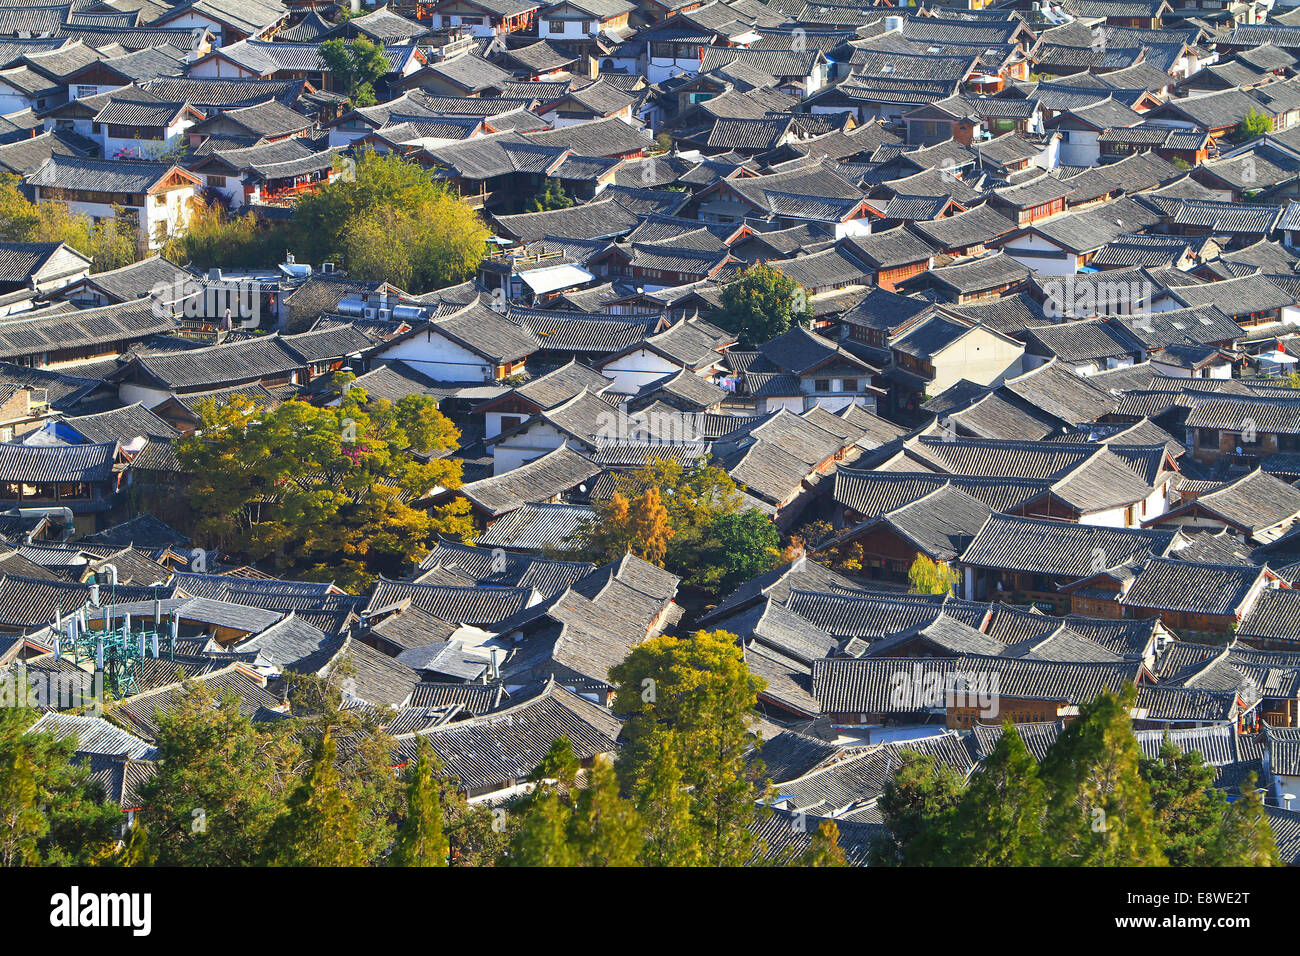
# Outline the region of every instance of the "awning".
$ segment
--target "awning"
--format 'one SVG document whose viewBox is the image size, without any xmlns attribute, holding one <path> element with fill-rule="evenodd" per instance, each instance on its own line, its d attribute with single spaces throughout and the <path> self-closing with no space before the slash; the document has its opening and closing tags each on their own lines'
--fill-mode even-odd
<svg viewBox="0 0 1300 956">
<path fill-rule="evenodd" d="M 584 284 L 593 280 L 595 275 L 573 264 L 565 264 L 534 269 L 519 274 L 519 278 L 536 294 L 541 294 Z"/>
</svg>

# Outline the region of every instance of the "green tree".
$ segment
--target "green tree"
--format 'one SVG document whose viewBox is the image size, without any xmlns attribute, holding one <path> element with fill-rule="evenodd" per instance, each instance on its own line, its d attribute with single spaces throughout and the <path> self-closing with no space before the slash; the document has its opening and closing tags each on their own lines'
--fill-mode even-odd
<svg viewBox="0 0 1300 956">
<path fill-rule="evenodd" d="M 1038 766 L 1013 724 L 1008 720 L 995 747 L 976 770 L 958 804 L 950 828 L 954 864 L 968 866 L 1016 866 L 1033 864 L 1041 854 L 1042 826 L 1046 808 L 1045 789 L 1038 775 Z"/>
<path fill-rule="evenodd" d="M 839 830 L 834 820 L 823 820 L 811 836 L 809 847 L 800 859 L 800 865 L 807 867 L 843 867 L 848 865 L 845 855 L 839 844 Z"/>
<path fill-rule="evenodd" d="M 571 841 L 581 858 L 581 865 L 599 867 L 610 866 L 623 867 L 637 865 L 644 839 L 641 821 L 634 805 L 620 795 L 615 774 L 608 761 L 598 757 L 586 777 L 586 786 L 578 792 L 570 823 Z"/>
<path fill-rule="evenodd" d="M 19 242 L 61 242 L 92 259 L 91 273 L 109 271 L 132 263 L 140 259 L 143 246 L 137 223 L 125 216 L 121 207 L 112 207 L 113 215 L 96 222 L 89 216 L 72 213 L 65 203 L 52 201 L 33 204 L 19 190 L 21 179 L 5 173 L 0 178 L 0 240 Z"/>
<path fill-rule="evenodd" d="M 754 818 L 756 801 L 763 795 L 762 765 L 745 760 L 757 741 L 753 728 L 756 695 L 766 684 L 748 671 L 735 636 L 724 631 L 698 631 L 686 638 L 663 636 L 639 644 L 609 673 L 618 690 L 613 710 L 625 717 L 624 736 L 626 744 L 616 765 L 623 791 L 639 803 L 650 781 L 663 776 L 655 765 L 669 745 L 674 748 L 691 801 L 691 818 L 699 836 L 704 865 L 717 866 L 745 865 L 751 855 L 754 837 L 748 827 Z"/>
<path fill-rule="evenodd" d="M 439 768 L 439 761 L 425 737 L 419 739 L 417 761 L 408 771 L 407 806 L 389 862 L 393 866 L 439 867 L 447 865 L 450 847 L 443 833 L 443 818 L 439 788 L 433 779 Z"/>
<path fill-rule="evenodd" d="M 358 811 L 359 825 L 357 840 L 365 860 L 378 863 L 393 845 L 396 833 L 396 822 L 406 809 L 406 795 L 400 778 L 392 770 L 392 755 L 397 746 L 396 741 L 382 729 L 387 719 L 374 709 L 345 706 L 343 687 L 355 674 L 355 665 L 350 654 L 346 654 L 321 675 L 294 673 L 288 677 L 288 696 L 295 719 L 290 725 L 301 755 L 311 755 L 320 747 L 325 736 L 330 735 L 336 746 L 336 763 L 344 795 Z M 300 759 L 294 769 L 300 774 L 306 771 L 306 762 Z"/>
<path fill-rule="evenodd" d="M 332 74 L 335 84 L 345 92 L 354 107 L 370 106 L 375 103 L 374 85 L 392 69 L 391 61 L 385 56 L 383 43 L 376 43 L 363 36 L 349 42 L 339 39 L 324 41 L 319 47 L 320 56 L 328 71 Z"/>
<path fill-rule="evenodd" d="M 1237 129 L 1237 135 L 1238 141 L 1243 143 L 1251 141 L 1273 131 L 1274 126 L 1272 118 L 1266 114 L 1252 107 L 1248 113 L 1240 122 Z"/>
<path fill-rule="evenodd" d="M 525 209 L 526 212 L 540 212 L 571 207 L 575 204 L 573 199 L 568 196 L 559 180 L 547 177 L 543 188 L 536 193 L 528 203 Z"/>
<path fill-rule="evenodd" d="M 295 205 L 295 248 L 308 261 L 340 261 L 354 279 L 387 281 L 411 292 L 423 292 L 460 282 L 474 275 L 485 253 L 491 233 L 477 212 L 444 186 L 435 182 L 425 168 L 394 155 L 380 155 L 366 150 L 354 164 L 346 165 L 346 173 L 311 193 L 300 196 Z"/>
<path fill-rule="evenodd" d="M 1238 799 L 1229 803 L 1224 814 L 1214 854 L 1214 864 L 1222 866 L 1281 866 L 1273 832 L 1264 807 L 1256 775 L 1251 773 L 1241 786 Z"/>
<path fill-rule="evenodd" d="M 366 862 L 360 839 L 360 818 L 357 810 L 344 792 L 336 763 L 337 751 L 333 738 L 327 731 L 313 755 L 308 772 L 290 796 L 285 813 L 276 819 L 268 834 L 264 858 L 270 865 L 291 866 L 360 866 Z"/>
<path fill-rule="evenodd" d="M 531 867 L 567 867 L 580 865 L 581 857 L 571 838 L 572 809 L 554 788 L 544 785 L 532 795 L 512 841 L 507 862 L 510 866 Z"/>
<path fill-rule="evenodd" d="M 504 808 L 479 804 L 471 805 L 460 787 L 460 783 L 454 774 L 440 769 L 434 771 L 433 783 L 437 791 L 437 801 L 442 811 L 442 831 L 449 847 L 449 865 L 461 867 L 488 867 L 496 865 L 502 858 L 509 846 L 518 822 L 518 814 L 511 814 Z"/>
<path fill-rule="evenodd" d="M 1141 775 L 1138 745 L 1132 733 L 1130 712 L 1137 693 L 1130 684 L 1120 695 L 1105 690 L 1091 702 L 1081 706 L 1079 716 L 1063 730 L 1039 768 L 1046 787 L 1048 805 L 1045 830 L 1050 836 L 1047 862 L 1057 865 L 1094 866 L 1152 866 L 1166 863 L 1159 844 L 1160 834 L 1154 818 L 1150 788 Z"/>
<path fill-rule="evenodd" d="M 640 859 L 644 865 L 659 867 L 684 867 L 701 865 L 703 860 L 701 836 L 693 821 L 691 797 L 686 788 L 677 755 L 678 749 L 671 731 L 664 730 L 655 734 L 647 744 L 643 775 L 630 782 L 630 797 L 634 800 L 642 822 L 644 837 Z"/>
<path fill-rule="evenodd" d="M 1215 865 L 1214 855 L 1219 843 L 1219 831 L 1227 805 L 1224 795 L 1213 787 L 1214 768 L 1205 764 L 1201 754 L 1195 751 L 1183 754 L 1166 734 L 1158 754 L 1152 758 L 1143 757 L 1140 762 L 1140 771 L 1150 790 L 1155 825 L 1159 834 L 1159 842 L 1171 866 Z"/>
<path fill-rule="evenodd" d="M 877 802 L 887 832 L 871 844 L 871 865 L 943 865 L 947 860 L 953 819 L 962 793 L 963 778 L 957 771 L 927 755 L 905 749 L 900 755 L 900 764 L 893 777 L 885 783 Z"/>
<path fill-rule="evenodd" d="M 957 582 L 957 575 L 946 562 L 933 560 L 923 553 L 918 553 L 910 566 L 908 576 L 911 593 L 926 594 L 951 594 Z"/>
<path fill-rule="evenodd" d="M 120 856 L 117 860 L 117 864 L 123 867 L 140 867 L 154 865 L 156 854 L 152 846 L 147 827 L 142 820 L 137 820 L 131 827 Z"/>
<path fill-rule="evenodd" d="M 567 736 L 561 735 L 553 741 L 543 759 L 530 775 L 530 779 L 537 782 L 555 780 L 562 789 L 566 791 L 574 786 L 580 767 L 580 763 L 573 750 L 571 742 Z"/>
<path fill-rule="evenodd" d="M 191 201 L 185 231 L 167 237 L 160 252 L 167 259 L 199 269 L 216 267 L 254 269 L 265 268 L 269 263 L 282 262 L 292 242 L 291 224 L 262 219 L 255 214 L 232 216 L 221 205 L 196 198 Z"/>
<path fill-rule="evenodd" d="M 125 818 L 115 803 L 105 800 L 102 789 L 89 778 L 89 769 L 72 762 L 76 738 L 60 738 L 48 732 L 32 733 L 27 732 L 39 715 L 27 707 L 0 706 L 0 866 L 85 865 L 104 862 L 116 852 L 118 835 Z"/>
<path fill-rule="evenodd" d="M 445 457 L 417 458 L 413 452 L 441 452 L 452 448 L 460 435 L 429 397 L 411 395 L 394 404 L 386 400 L 369 401 L 363 387 L 348 388 L 336 407 L 319 407 L 293 400 L 266 412 L 240 396 L 221 406 L 206 401 L 199 408 L 203 426 L 178 444 L 177 453 L 190 477 L 186 492 L 193 516 L 193 535 L 200 544 L 229 551 L 247 550 L 255 559 L 270 559 L 278 570 L 358 588 L 367 587 L 377 574 L 399 575 L 424 552 L 436 533 L 468 538 L 474 534 L 464 499 L 430 511 L 409 504 L 435 488 L 455 489 L 461 485 L 461 461 Z"/>
<path fill-rule="evenodd" d="M 775 526 L 770 518 L 754 508 L 719 516 L 709 527 L 709 534 L 714 543 L 707 555 L 707 567 L 721 569 L 723 573 L 718 585 L 723 592 L 734 590 L 738 585 L 777 566 L 781 561 L 780 538 Z"/>
<path fill-rule="evenodd" d="M 231 694 L 219 698 L 200 681 L 185 681 L 177 705 L 159 717 L 156 740 L 159 756 L 157 773 L 141 787 L 141 802 L 149 808 L 147 816 L 153 859 L 161 866 L 247 866 L 257 862 L 271 824 L 282 809 L 291 777 L 290 770 L 298 748 L 284 736 L 259 732 L 240 711 L 238 699 Z"/>
<path fill-rule="evenodd" d="M 723 581 L 739 582 L 776 565 L 781 558 L 775 547 L 780 542 L 770 521 L 744 508 L 744 497 L 735 481 L 721 468 L 704 463 L 685 465 L 669 459 L 653 458 L 644 466 L 615 478 L 615 494 L 607 501 L 594 503 L 595 516 L 576 531 L 570 546 L 556 555 L 600 562 L 617 559 L 629 551 L 640 556 L 662 553 L 662 566 L 683 578 L 686 584 L 714 593 L 729 585 Z M 658 501 L 647 504 L 644 498 L 651 488 L 658 490 Z M 662 504 L 666 526 L 657 512 Z M 645 514 L 650 507 L 656 512 L 652 518 Z M 719 544 L 725 538 L 729 546 Z"/>
<path fill-rule="evenodd" d="M 795 323 L 811 319 L 806 294 L 798 284 L 779 270 L 758 262 L 724 285 L 721 293 L 722 311 L 714 318 L 718 325 L 738 336 L 741 348 L 753 348 L 785 332 Z"/>
</svg>

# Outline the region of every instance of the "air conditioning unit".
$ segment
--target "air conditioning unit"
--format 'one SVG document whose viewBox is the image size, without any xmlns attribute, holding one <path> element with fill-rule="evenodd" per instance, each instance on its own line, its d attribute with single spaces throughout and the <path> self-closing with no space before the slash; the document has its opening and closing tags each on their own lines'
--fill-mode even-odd
<svg viewBox="0 0 1300 956">
<path fill-rule="evenodd" d="M 331 262 L 323 262 L 321 270 L 323 274 L 332 274 L 336 272 L 337 267 L 335 263 Z"/>
<path fill-rule="evenodd" d="M 364 316 L 366 319 L 373 320 L 377 318 L 377 314 L 379 310 L 374 309 L 376 308 L 367 307 L 364 311 Z"/>
<path fill-rule="evenodd" d="M 390 321 L 392 315 L 391 310 L 386 308 L 377 309 L 378 315 L 378 319 L 382 321 Z"/>
</svg>

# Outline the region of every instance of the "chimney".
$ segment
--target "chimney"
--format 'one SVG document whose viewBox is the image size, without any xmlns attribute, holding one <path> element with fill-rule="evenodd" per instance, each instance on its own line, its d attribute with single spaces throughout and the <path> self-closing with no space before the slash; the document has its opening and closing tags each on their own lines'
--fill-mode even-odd
<svg viewBox="0 0 1300 956">
<path fill-rule="evenodd" d="M 599 62 L 596 56 L 588 55 L 586 59 L 587 74 L 588 78 L 594 80 L 598 78 L 599 72 Z"/>
</svg>

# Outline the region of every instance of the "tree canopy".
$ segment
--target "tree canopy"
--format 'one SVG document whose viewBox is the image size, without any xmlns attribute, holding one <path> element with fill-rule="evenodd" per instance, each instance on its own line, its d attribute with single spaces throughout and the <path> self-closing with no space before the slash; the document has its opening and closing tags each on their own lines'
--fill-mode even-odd
<svg viewBox="0 0 1300 956">
<path fill-rule="evenodd" d="M 357 161 L 345 160 L 344 175 L 296 200 L 294 249 L 308 262 L 339 261 L 352 278 L 387 282 L 411 292 L 424 292 L 459 282 L 473 275 L 485 253 L 490 232 L 477 212 L 441 184 L 435 183 L 426 170 L 397 156 L 366 151 Z"/>
<path fill-rule="evenodd" d="M 1272 118 L 1263 112 L 1252 107 L 1238 125 L 1238 138 L 1240 142 L 1247 142 L 1258 138 L 1273 131 L 1274 126 Z"/>
<path fill-rule="evenodd" d="M 934 560 L 919 552 L 910 567 L 908 575 L 911 593 L 924 594 L 951 594 L 957 582 L 957 575 L 946 562 Z"/>
<path fill-rule="evenodd" d="M 540 212 L 570 207 L 575 204 L 574 200 L 566 193 L 561 182 L 555 178 L 547 177 L 543 188 L 536 193 L 525 207 L 525 212 Z"/>
<path fill-rule="evenodd" d="M 610 500 L 593 502 L 595 516 L 578 530 L 564 555 L 597 561 L 614 560 L 630 552 L 681 576 L 687 584 L 715 593 L 775 567 L 782 559 L 778 534 L 769 517 L 747 506 L 740 488 L 724 469 L 704 463 L 685 465 L 672 459 L 652 457 L 644 467 L 618 477 Z"/>
<path fill-rule="evenodd" d="M 638 645 L 609 674 L 618 687 L 614 710 L 625 717 L 624 733 L 626 744 L 616 765 L 623 792 L 639 805 L 652 808 L 646 798 L 652 793 L 662 795 L 678 772 L 687 792 L 686 807 L 662 807 L 650 821 L 657 826 L 647 834 L 646 847 L 653 858 L 700 859 L 704 865 L 723 866 L 746 864 L 755 846 L 749 826 L 757 811 L 755 801 L 765 793 L 761 765 L 746 758 L 757 742 L 753 728 L 756 697 L 766 683 L 748 670 L 735 635 L 722 631 L 698 631 L 686 638 L 663 636 Z M 670 754 L 677 767 L 666 769 L 662 763 Z"/>
<path fill-rule="evenodd" d="M 875 864 L 987 866 L 1199 866 L 1276 865 L 1279 855 L 1252 776 L 1234 801 L 1213 786 L 1214 774 L 1197 752 L 1184 753 L 1167 738 L 1155 757 L 1142 757 L 1130 718 L 1135 692 L 1131 686 L 1119 695 L 1106 691 L 1081 706 L 1079 716 L 1061 731 L 1039 764 L 1030 753 L 1015 726 L 1007 721 L 997 742 L 963 788 L 962 774 L 928 755 L 906 750 L 879 800 L 887 834 L 872 847 Z"/>
<path fill-rule="evenodd" d="M 806 293 L 796 282 L 777 269 L 758 262 L 724 285 L 721 292 L 722 310 L 714 319 L 715 323 L 738 337 L 741 349 L 753 348 L 788 330 L 792 324 L 811 319 Z"/>
<path fill-rule="evenodd" d="M 105 800 L 103 790 L 89 778 L 89 768 L 73 763 L 74 738 L 59 738 L 49 732 L 28 732 L 39 714 L 26 707 L 0 706 L 0 867 L 49 865 L 72 866 L 100 863 L 115 853 L 119 829 L 126 819 L 115 803 Z"/>
<path fill-rule="evenodd" d="M 61 242 L 92 259 L 91 272 L 104 272 L 128 265 L 140 259 L 142 246 L 136 222 L 118 214 L 96 222 L 90 216 L 72 213 L 67 204 L 59 202 L 32 203 L 19 190 L 20 179 L 10 174 L 0 174 L 0 239 L 13 242 Z"/>
<path fill-rule="evenodd" d="M 370 106 L 376 102 L 374 88 L 376 83 L 394 68 L 384 52 L 384 45 L 360 36 L 350 41 L 335 39 L 325 41 L 319 45 L 320 57 L 339 86 L 343 89 L 354 107 Z"/>
<path fill-rule="evenodd" d="M 473 531 L 463 499 L 429 511 L 409 503 L 436 488 L 455 489 L 462 483 L 460 460 L 431 456 L 454 448 L 460 434 L 429 397 L 411 394 L 394 403 L 382 398 L 371 402 L 364 388 L 351 385 L 351 374 L 342 375 L 343 394 L 336 407 L 318 407 L 295 399 L 267 411 L 241 396 L 219 406 L 209 400 L 200 406 L 201 428 L 178 444 L 177 454 L 189 474 L 188 499 L 193 514 L 195 538 L 203 545 L 271 560 L 278 570 L 363 588 L 379 573 L 397 575 L 423 553 L 435 533 L 470 537 Z"/>
</svg>

